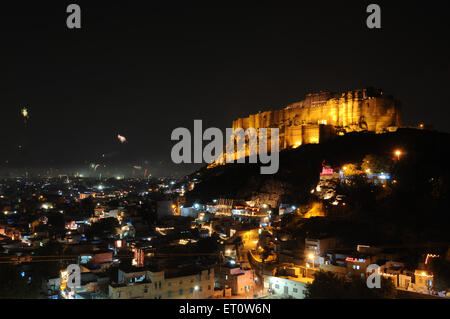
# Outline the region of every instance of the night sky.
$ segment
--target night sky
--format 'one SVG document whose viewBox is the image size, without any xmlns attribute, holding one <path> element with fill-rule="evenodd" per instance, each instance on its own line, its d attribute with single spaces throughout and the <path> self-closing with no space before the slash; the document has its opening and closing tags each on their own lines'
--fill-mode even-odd
<svg viewBox="0 0 450 319">
<path fill-rule="evenodd" d="M 403 124 L 429 123 L 441 131 L 450 132 L 449 111 L 450 6 L 447 1 L 430 1 L 419 3 L 408 1 L 312 1 L 308 4 L 297 3 L 293 6 L 277 1 L 181 1 L 143 6 L 144 1 L 45 1 L 26 1 L 0 7 L 1 68 L 0 93 L 0 170 L 60 167 L 86 171 L 90 163 L 103 163 L 109 168 L 130 168 L 134 165 L 145 167 L 155 175 L 191 172 L 196 166 L 175 167 L 170 161 L 171 133 L 175 127 L 193 127 L 193 119 L 203 119 L 204 127 L 230 127 L 233 119 L 263 110 L 281 108 L 290 103 L 301 100 L 306 93 L 322 90 L 338 91 L 372 86 L 381 88 L 403 103 Z M 371 30 L 366 27 L 366 6 L 372 2 L 380 4 L 382 11 L 382 30 Z M 82 11 L 82 30 L 69 30 L 66 26 L 66 6 L 70 3 L 80 4 Z M 26 128 L 20 113 L 23 106 L 28 108 L 30 117 Z M 120 132 L 129 142 L 121 145 L 116 137 Z"/>
</svg>

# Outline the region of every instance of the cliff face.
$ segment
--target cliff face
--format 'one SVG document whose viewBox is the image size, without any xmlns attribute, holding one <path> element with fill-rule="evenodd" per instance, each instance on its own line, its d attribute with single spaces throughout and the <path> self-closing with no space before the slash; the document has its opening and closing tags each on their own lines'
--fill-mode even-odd
<svg viewBox="0 0 450 319">
<path fill-rule="evenodd" d="M 280 128 L 280 149 L 283 149 L 304 144 L 312 144 L 321 142 L 336 134 L 342 135 L 348 132 L 361 131 L 365 130 L 380 133 L 401 125 L 400 112 L 400 104 L 391 97 L 385 97 L 380 90 L 365 89 L 340 93 L 323 92 L 312 94 L 308 94 L 304 100 L 289 105 L 283 109 L 263 112 L 233 121 L 233 128 Z"/>
</svg>

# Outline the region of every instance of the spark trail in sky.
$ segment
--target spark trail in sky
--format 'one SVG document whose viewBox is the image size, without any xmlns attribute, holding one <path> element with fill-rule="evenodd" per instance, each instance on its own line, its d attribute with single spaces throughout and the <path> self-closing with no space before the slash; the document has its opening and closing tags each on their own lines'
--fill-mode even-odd
<svg viewBox="0 0 450 319">
<path fill-rule="evenodd" d="M 121 143 L 126 143 L 127 141 L 127 140 L 123 135 L 122 137 L 119 133 L 117 136 L 117 137 Z"/>
<path fill-rule="evenodd" d="M 29 117 L 29 113 L 27 108 L 23 108 L 21 111 L 21 115 L 22 115 L 24 119 L 24 123 L 27 124 L 27 121 Z"/>
</svg>

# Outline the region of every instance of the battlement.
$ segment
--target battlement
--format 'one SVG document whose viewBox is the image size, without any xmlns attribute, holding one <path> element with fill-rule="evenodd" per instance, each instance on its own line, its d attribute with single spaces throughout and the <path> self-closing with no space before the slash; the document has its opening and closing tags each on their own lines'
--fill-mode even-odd
<svg viewBox="0 0 450 319">
<path fill-rule="evenodd" d="M 328 91 L 323 91 L 312 93 L 308 93 L 305 98 L 301 101 L 290 104 L 285 107 L 285 109 L 298 108 L 313 107 L 322 106 L 326 104 L 329 100 L 333 99 L 337 99 L 341 98 L 355 100 L 364 100 L 372 98 L 380 97 L 384 94 L 381 89 L 369 88 L 365 88 L 363 89 L 359 89 L 348 91 L 341 93 L 332 92 Z"/>
<path fill-rule="evenodd" d="M 381 89 L 365 88 L 338 93 L 332 92 L 321 92 L 307 94 L 305 98 L 298 102 L 292 103 L 281 109 L 262 112 L 243 118 L 239 118 L 233 121 L 233 128 L 241 128 L 245 130 L 249 128 L 280 128 L 280 149 L 295 147 L 304 144 L 318 143 L 337 135 L 343 135 L 349 132 L 366 131 L 381 133 L 394 130 L 401 125 L 401 104 L 390 96 L 385 96 Z"/>
</svg>

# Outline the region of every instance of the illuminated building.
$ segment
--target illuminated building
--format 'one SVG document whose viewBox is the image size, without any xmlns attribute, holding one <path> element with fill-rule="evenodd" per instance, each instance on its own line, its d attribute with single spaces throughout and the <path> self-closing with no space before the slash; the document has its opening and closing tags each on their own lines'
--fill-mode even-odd
<svg viewBox="0 0 450 319">
<path fill-rule="evenodd" d="M 314 279 L 312 274 L 313 270 L 302 267 L 278 267 L 272 276 L 264 275 L 264 287 L 273 295 L 278 296 L 281 298 L 291 297 L 295 299 L 305 299 L 305 293 L 307 289 L 307 285 L 312 283 Z"/>
<path fill-rule="evenodd" d="M 343 135 L 350 132 L 367 131 L 379 133 L 394 131 L 401 126 L 401 116 L 400 103 L 389 96 L 384 96 L 381 90 L 370 88 L 366 88 L 341 93 L 323 92 L 307 94 L 303 100 L 288 105 L 282 109 L 266 111 L 250 115 L 245 118 L 239 118 L 233 121 L 233 129 L 241 128 L 245 130 L 249 128 L 279 128 L 279 149 L 297 148 L 302 145 L 321 143 L 337 135 Z M 209 166 L 212 167 L 223 161 L 222 154 L 215 163 Z M 249 150 L 247 144 L 245 154 L 249 156 Z M 269 135 L 267 145 L 271 145 Z"/>
<path fill-rule="evenodd" d="M 230 287 L 233 295 L 248 296 L 252 296 L 256 293 L 255 288 L 255 270 L 251 269 L 243 269 L 238 266 L 221 266 L 216 268 L 216 287 L 227 289 Z"/>
<path fill-rule="evenodd" d="M 329 249 L 334 248 L 336 247 L 338 243 L 338 239 L 334 237 L 325 237 L 323 238 L 305 238 L 305 255 L 313 254 L 317 256 L 323 256 L 328 250 Z"/>
<path fill-rule="evenodd" d="M 214 268 L 203 270 L 193 268 L 162 271 L 154 271 L 141 267 L 132 267 L 119 269 L 118 276 L 118 283 L 113 283 L 109 285 L 109 297 L 112 299 L 203 299 L 212 298 L 214 291 Z"/>
<path fill-rule="evenodd" d="M 87 192 L 83 193 L 80 193 L 79 198 L 81 200 L 86 199 L 92 196 L 92 194 Z"/>
</svg>

